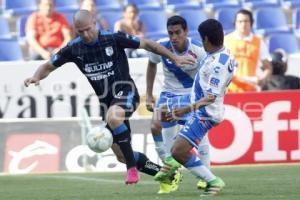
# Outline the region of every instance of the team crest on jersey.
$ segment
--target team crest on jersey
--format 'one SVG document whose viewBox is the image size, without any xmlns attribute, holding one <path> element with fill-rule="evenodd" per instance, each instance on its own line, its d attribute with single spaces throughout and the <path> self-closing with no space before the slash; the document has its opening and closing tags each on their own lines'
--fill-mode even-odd
<svg viewBox="0 0 300 200">
<path fill-rule="evenodd" d="M 112 56 L 114 52 L 113 53 L 113 49 L 110 45 L 109 47 L 106 47 L 105 50 L 107 56 Z"/>
</svg>

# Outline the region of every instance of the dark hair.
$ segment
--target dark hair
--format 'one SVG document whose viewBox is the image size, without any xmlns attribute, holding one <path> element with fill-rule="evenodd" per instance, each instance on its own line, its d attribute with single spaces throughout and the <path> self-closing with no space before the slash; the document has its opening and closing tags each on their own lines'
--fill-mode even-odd
<svg viewBox="0 0 300 200">
<path fill-rule="evenodd" d="M 176 16 L 173 16 L 169 18 L 168 17 L 167 23 L 167 27 L 177 25 L 181 25 L 184 31 L 185 30 L 187 29 L 187 24 L 186 20 L 182 17 L 178 15 L 174 15 Z"/>
<path fill-rule="evenodd" d="M 237 18 L 237 15 L 240 14 L 247 15 L 249 17 L 251 26 L 253 25 L 254 21 L 253 15 L 251 11 L 244 9 L 242 9 L 240 10 L 236 13 L 234 22 L 236 22 Z"/>
<path fill-rule="evenodd" d="M 285 52 L 282 52 L 282 50 L 275 50 L 271 55 L 272 72 L 272 74 L 277 75 L 283 75 L 285 73 L 286 69 L 286 63 Z"/>
<path fill-rule="evenodd" d="M 137 11 L 135 12 L 139 13 L 139 10 L 137 6 L 135 5 L 137 4 L 131 3 L 128 4 L 123 7 L 123 12 L 124 10 L 125 12 L 128 7 L 132 7 Z"/>
<path fill-rule="evenodd" d="M 215 46 L 219 46 L 223 45 L 224 38 L 224 34 L 222 25 L 218 20 L 212 19 L 207 19 L 200 24 L 198 28 L 198 31 L 203 41 L 204 40 L 206 36 L 207 37 L 210 43 Z"/>
</svg>

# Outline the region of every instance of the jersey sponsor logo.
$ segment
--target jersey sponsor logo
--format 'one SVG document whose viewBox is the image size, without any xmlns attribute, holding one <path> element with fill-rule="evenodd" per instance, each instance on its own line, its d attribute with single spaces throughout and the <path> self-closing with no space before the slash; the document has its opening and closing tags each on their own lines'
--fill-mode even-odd
<svg viewBox="0 0 300 200">
<path fill-rule="evenodd" d="M 218 74 L 220 72 L 220 68 L 221 67 L 217 66 L 213 68 L 214 73 Z"/>
<path fill-rule="evenodd" d="M 124 92 L 123 91 L 119 91 L 115 96 L 115 98 L 116 98 L 120 99 L 122 96 Z"/>
<path fill-rule="evenodd" d="M 218 86 L 220 82 L 220 80 L 214 77 L 212 77 L 209 82 L 210 85 L 214 87 L 218 87 Z"/>
<path fill-rule="evenodd" d="M 86 75 L 91 81 L 95 81 L 105 79 L 111 76 L 114 76 L 115 75 L 114 71 L 109 71 L 111 72 L 107 72 L 104 74 L 100 73 L 90 74 L 86 74 Z"/>
<path fill-rule="evenodd" d="M 105 50 L 107 56 L 112 56 L 114 52 L 112 46 L 108 46 L 110 47 L 106 47 Z"/>
<path fill-rule="evenodd" d="M 111 61 L 110 61 L 106 63 L 101 63 L 99 64 L 98 62 L 94 63 L 91 63 L 85 64 L 84 71 L 88 73 L 92 73 L 100 71 L 108 70 L 109 69 L 113 66 L 113 62 Z"/>
</svg>

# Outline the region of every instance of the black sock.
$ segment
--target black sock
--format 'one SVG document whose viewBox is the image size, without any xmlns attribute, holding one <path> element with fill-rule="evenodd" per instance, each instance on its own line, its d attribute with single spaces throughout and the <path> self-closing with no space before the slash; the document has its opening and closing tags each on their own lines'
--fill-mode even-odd
<svg viewBox="0 0 300 200">
<path fill-rule="evenodd" d="M 134 154 L 132 149 L 131 142 L 130 130 L 125 124 L 121 124 L 120 126 L 112 130 L 113 132 L 114 137 L 114 141 L 118 144 L 123 154 L 126 161 L 127 170 L 128 169 L 135 166 L 136 166 L 136 162 L 134 158 Z"/>
<path fill-rule="evenodd" d="M 156 173 L 160 171 L 161 166 L 158 165 L 149 160 L 149 159 L 145 154 L 138 152 L 134 152 L 134 154 L 136 161 L 137 167 L 139 171 L 152 176 L 156 175 Z"/>
</svg>

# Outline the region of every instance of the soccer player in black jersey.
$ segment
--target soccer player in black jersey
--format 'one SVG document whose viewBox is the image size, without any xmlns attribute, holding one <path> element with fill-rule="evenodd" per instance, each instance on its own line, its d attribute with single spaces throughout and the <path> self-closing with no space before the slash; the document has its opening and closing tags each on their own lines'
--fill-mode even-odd
<svg viewBox="0 0 300 200">
<path fill-rule="evenodd" d="M 113 134 L 114 144 L 112 148 L 119 160 L 126 163 L 127 169 L 126 184 L 133 184 L 139 181 L 138 169 L 143 169 L 142 165 L 146 166 L 147 157 L 140 153 L 133 152 L 131 145 L 130 127 L 128 119 L 135 110 L 139 103 L 139 95 L 135 85 L 129 73 L 129 68 L 127 58 L 124 51 L 125 48 L 142 48 L 168 58 L 178 66 L 193 64 L 194 60 L 189 57 L 185 57 L 177 56 L 159 44 L 150 40 L 144 39 L 139 39 L 133 36 L 121 32 L 115 33 L 109 33 L 97 30 L 95 19 L 88 10 L 80 10 L 74 16 L 74 25 L 76 32 L 79 36 L 70 42 L 58 52 L 47 62 L 41 65 L 36 71 L 32 77 L 28 78 L 24 81 L 25 86 L 32 84 L 38 85 L 40 81 L 45 78 L 53 71 L 67 62 L 73 62 L 86 77 L 98 96 L 100 103 L 101 111 L 101 115 L 107 123 L 109 128 Z"/>
</svg>

